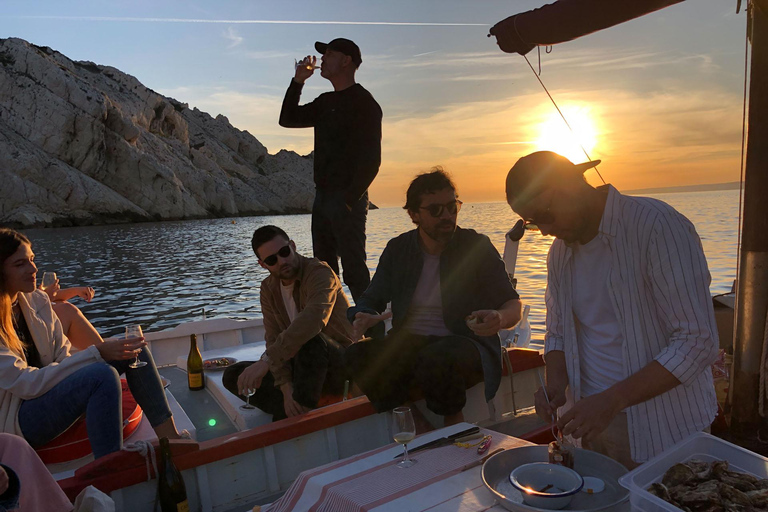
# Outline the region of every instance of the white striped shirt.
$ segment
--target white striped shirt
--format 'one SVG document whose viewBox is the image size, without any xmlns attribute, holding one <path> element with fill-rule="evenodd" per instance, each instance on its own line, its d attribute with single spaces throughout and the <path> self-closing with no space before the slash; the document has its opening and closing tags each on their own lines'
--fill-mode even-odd
<svg viewBox="0 0 768 512">
<path fill-rule="evenodd" d="M 623 336 L 623 374 L 626 379 L 656 359 L 682 383 L 678 387 L 627 409 L 632 458 L 637 462 L 643 462 L 692 434 L 708 427 L 716 415 L 717 405 L 710 366 L 717 356 L 719 344 L 709 286 L 711 279 L 700 240 L 691 222 L 667 204 L 655 199 L 625 196 L 608 184 L 608 197 L 598 234 L 610 247 L 612 264 L 607 281 L 611 298 Z M 570 408 L 580 393 L 580 372 L 576 329 L 572 307 L 572 251 L 564 241 L 556 239 L 551 246 L 548 257 L 547 309 L 545 351 L 560 350 L 565 352 L 569 379 L 568 402 L 564 408 Z"/>
</svg>

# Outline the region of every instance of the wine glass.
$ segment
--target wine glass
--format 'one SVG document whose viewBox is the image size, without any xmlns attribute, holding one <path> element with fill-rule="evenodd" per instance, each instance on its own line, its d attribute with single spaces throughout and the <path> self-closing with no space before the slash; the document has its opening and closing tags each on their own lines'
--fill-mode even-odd
<svg viewBox="0 0 768 512">
<path fill-rule="evenodd" d="M 244 393 L 247 397 L 246 404 L 240 406 L 240 410 L 241 409 L 245 410 L 256 409 L 256 407 L 250 404 L 250 397 L 254 395 L 256 390 L 248 388 L 249 389 L 246 389 Z"/>
<path fill-rule="evenodd" d="M 418 461 L 409 459 L 407 445 L 410 441 L 414 439 L 416 430 L 410 407 L 398 407 L 392 410 L 393 416 L 393 429 L 395 442 L 403 445 L 404 449 L 404 455 L 402 460 L 395 465 L 401 468 L 406 468 L 410 467 Z"/>
<path fill-rule="evenodd" d="M 137 324 L 134 324 L 126 326 L 126 339 L 134 338 L 139 337 L 143 337 L 143 334 L 141 326 Z M 140 361 L 137 352 L 135 360 L 128 366 L 134 369 L 142 367 L 148 364 L 144 361 Z"/>
<path fill-rule="evenodd" d="M 55 272 L 44 272 L 42 277 L 41 286 L 42 289 L 45 290 L 53 286 L 56 282 L 57 276 Z"/>
</svg>

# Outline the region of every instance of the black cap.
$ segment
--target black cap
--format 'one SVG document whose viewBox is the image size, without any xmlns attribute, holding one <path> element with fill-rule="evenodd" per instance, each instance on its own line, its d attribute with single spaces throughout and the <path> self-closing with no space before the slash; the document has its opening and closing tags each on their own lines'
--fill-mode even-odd
<svg viewBox="0 0 768 512">
<path fill-rule="evenodd" d="M 321 54 L 325 54 L 326 50 L 331 49 L 329 50 L 337 51 L 351 57 L 356 66 L 359 66 L 362 62 L 361 53 L 359 47 L 351 40 L 343 38 L 336 38 L 328 43 L 316 42 L 315 45 L 315 49 Z"/>
</svg>

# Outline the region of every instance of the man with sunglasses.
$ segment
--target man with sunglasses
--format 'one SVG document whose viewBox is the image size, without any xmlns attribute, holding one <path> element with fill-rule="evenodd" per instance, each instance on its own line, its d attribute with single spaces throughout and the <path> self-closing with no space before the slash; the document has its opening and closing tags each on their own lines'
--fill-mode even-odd
<svg viewBox="0 0 768 512">
<path fill-rule="evenodd" d="M 561 408 L 558 426 L 565 434 L 581 440 L 586 447 L 614 458 L 630 469 L 647 460 L 690 435 L 708 428 L 715 417 L 717 405 L 710 366 L 718 354 L 718 338 L 709 286 L 710 276 L 700 240 L 691 222 L 667 204 L 654 199 L 621 195 L 611 184 L 594 188 L 585 181 L 582 172 L 599 164 L 599 160 L 576 165 L 558 154 L 542 151 L 520 158 L 506 177 L 507 202 L 527 223 L 536 225 L 544 235 L 555 235 L 548 257 L 547 310 L 545 348 L 547 400 L 542 389 L 536 392 L 536 410 L 547 422 Z"/>
<path fill-rule="evenodd" d="M 353 343 L 352 328 L 345 315 L 349 304 L 337 276 L 326 263 L 314 258 L 307 258 L 297 253 L 295 245 L 281 228 L 269 225 L 261 227 L 254 232 L 252 246 L 261 266 L 271 274 L 261 283 L 260 300 L 265 331 L 266 350 L 259 361 L 240 362 L 225 370 L 222 383 L 229 391 L 245 400 L 249 390 L 256 390 L 249 401 L 272 416 L 274 421 L 298 415 L 317 407 L 321 394 L 342 394 L 344 385 L 343 358 L 344 348 Z"/>
<path fill-rule="evenodd" d="M 309 103 L 300 106 L 299 102 L 304 82 L 315 73 L 317 58 L 310 55 L 297 64 L 294 76 L 284 98 L 279 121 L 280 126 L 291 128 L 314 127 L 314 177 L 316 193 L 312 211 L 312 236 L 314 256 L 327 263 L 339 275 L 339 257 L 343 267 L 343 279 L 356 301 L 371 281 L 366 261 L 365 230 L 368 207 L 368 189 L 378 172 L 381 161 L 382 110 L 371 94 L 355 81 L 355 74 L 362 62 L 360 48 L 350 39 L 338 38 L 327 43 L 315 42 L 315 49 L 322 55 L 321 76 L 331 82 L 334 90 L 322 94 Z"/>
<path fill-rule="evenodd" d="M 412 390 L 417 389 L 423 395 L 430 410 L 445 417 L 445 425 L 463 421 L 462 410 L 466 402 L 466 389 L 484 380 L 486 400 L 492 400 L 500 384 L 502 363 L 498 330 L 514 326 L 520 320 L 521 307 L 518 295 L 511 284 L 503 262 L 488 237 L 457 226 L 457 217 L 461 206 L 452 179 L 441 169 L 437 168 L 431 172 L 417 176 L 409 186 L 405 208 L 417 228 L 391 240 L 383 252 L 370 285 L 348 314 L 356 338 L 389 317 L 384 312 L 390 301 L 392 306 L 392 330 L 384 337 L 357 343 L 348 349 L 345 356 L 346 369 L 379 412 L 406 403 Z"/>
</svg>

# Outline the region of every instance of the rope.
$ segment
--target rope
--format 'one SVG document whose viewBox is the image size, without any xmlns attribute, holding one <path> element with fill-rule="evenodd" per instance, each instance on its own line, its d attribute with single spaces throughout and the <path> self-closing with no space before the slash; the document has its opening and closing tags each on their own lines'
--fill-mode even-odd
<svg viewBox="0 0 768 512">
<path fill-rule="evenodd" d="M 135 452 L 144 457 L 147 471 L 147 481 L 152 480 L 152 474 L 151 469 L 154 470 L 154 474 L 159 478 L 159 474 L 157 466 L 156 456 L 154 448 L 152 444 L 143 440 L 137 440 L 136 442 L 127 444 L 123 446 L 123 450 L 129 452 Z M 157 510 L 159 494 L 159 485 L 156 492 L 155 502 L 153 509 L 155 511 Z"/>
<path fill-rule="evenodd" d="M 528 59 L 524 54 L 523 57 L 536 78 L 553 104 L 577 143 L 584 153 L 590 162 L 592 159 L 584 147 L 577 138 L 574 131 L 563 114 L 561 110 L 543 82 Z M 603 183 L 604 184 L 606 183 L 604 179 L 596 166 L 595 165 L 594 169 Z M 549 54 L 549 51 L 545 52 Z"/>
</svg>

